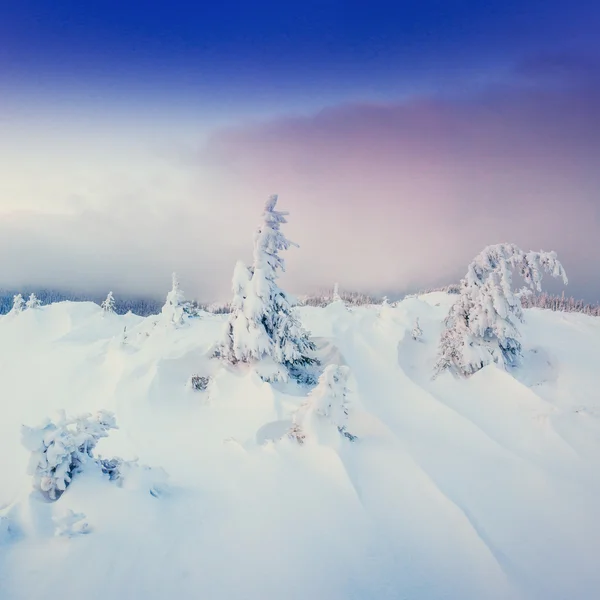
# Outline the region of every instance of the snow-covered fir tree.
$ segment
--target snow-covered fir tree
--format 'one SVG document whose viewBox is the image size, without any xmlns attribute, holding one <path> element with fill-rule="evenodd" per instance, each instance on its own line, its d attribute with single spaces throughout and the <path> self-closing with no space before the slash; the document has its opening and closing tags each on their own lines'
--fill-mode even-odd
<svg viewBox="0 0 600 600">
<path fill-rule="evenodd" d="M 350 405 L 348 383 L 350 372 L 349 366 L 328 365 L 320 376 L 318 384 L 311 392 L 306 401 L 293 415 L 292 426 L 287 435 L 302 444 L 313 428 L 321 423 L 325 423 L 335 426 L 341 434 L 351 440 L 355 439 L 354 435 L 350 434 L 347 430 Z"/>
<path fill-rule="evenodd" d="M 165 321 L 173 326 L 178 327 L 185 324 L 187 303 L 183 292 L 180 287 L 176 273 L 173 273 L 172 278 L 172 290 L 167 294 L 166 301 L 162 309 L 162 314 Z"/>
<path fill-rule="evenodd" d="M 107 296 L 105 300 L 102 302 L 101 306 L 104 315 L 109 314 L 115 314 L 115 302 L 112 291 L 110 291 Z"/>
<path fill-rule="evenodd" d="M 412 336 L 413 340 L 418 341 L 422 339 L 423 332 L 420 326 L 418 316 L 415 320 L 412 331 Z"/>
<path fill-rule="evenodd" d="M 22 443 L 31 453 L 28 473 L 33 476 L 34 487 L 43 493 L 49 500 L 56 500 L 66 489 L 74 477 L 90 459 L 94 459 L 93 452 L 98 440 L 107 436 L 109 430 L 117 428 L 114 415 L 107 411 L 102 410 L 93 415 L 87 414 L 68 419 L 62 410 L 55 421 L 47 420 L 39 427 L 31 428 L 26 426 L 22 427 Z"/>
<path fill-rule="evenodd" d="M 36 296 L 34 293 L 31 293 L 26 303 L 26 308 L 29 309 L 36 309 L 40 307 L 41 306 L 41 302 Z"/>
<path fill-rule="evenodd" d="M 15 314 L 19 314 L 20 313 L 24 310 L 26 305 L 24 300 L 22 294 L 18 293 L 13 298 L 13 303 L 11 312 Z"/>
<path fill-rule="evenodd" d="M 538 251 L 524 252 L 513 244 L 498 244 L 486 248 L 474 259 L 460 285 L 460 293 L 445 322 L 446 327 L 441 337 L 438 360 L 435 369 L 436 375 L 447 369 L 459 375 L 469 376 L 490 363 L 496 363 L 506 368 L 518 365 L 522 356 L 518 323 L 523 320 L 520 292 L 513 290 L 512 272 L 516 271 L 530 289 L 540 292 L 543 274 L 548 273 L 567 282 L 566 274 L 554 252 Z"/>
<path fill-rule="evenodd" d="M 234 270 L 232 312 L 227 324 L 224 339 L 214 354 L 232 363 L 243 362 L 255 364 L 262 377 L 267 380 L 286 379 L 289 375 L 300 381 L 311 381 L 309 366 L 317 362 L 311 353 L 316 349 L 307 331 L 302 327 L 289 297 L 277 284 L 277 280 L 286 267 L 279 253 L 294 245 L 279 229 L 286 221 L 286 213 L 275 209 L 278 197 L 274 195 L 269 198 L 265 205 L 261 224 L 254 237 L 253 265 L 249 268 L 239 261 Z"/>
</svg>

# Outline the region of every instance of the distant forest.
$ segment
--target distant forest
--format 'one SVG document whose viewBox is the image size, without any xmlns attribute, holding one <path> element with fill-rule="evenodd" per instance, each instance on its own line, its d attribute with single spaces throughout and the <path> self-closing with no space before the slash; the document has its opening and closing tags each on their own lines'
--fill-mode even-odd
<svg viewBox="0 0 600 600">
<path fill-rule="evenodd" d="M 600 303 L 592 304 L 563 295 L 553 295 L 545 293 L 524 295 L 521 302 L 524 308 L 534 307 L 563 312 L 577 312 L 600 317 Z M 64 301 L 90 301 L 100 305 L 104 300 L 106 296 L 79 294 L 55 290 L 28 288 L 20 291 L 8 290 L 0 290 L 0 315 L 8 313 L 12 309 L 13 298 L 17 293 L 21 293 L 25 299 L 33 292 L 44 305 Z M 122 296 L 115 295 L 115 309 L 118 314 L 125 314 L 130 311 L 138 316 L 147 316 L 160 313 L 164 301 L 146 297 Z M 339 298 L 350 306 L 372 305 L 382 304 L 383 298 L 363 293 L 339 290 Z M 324 307 L 332 302 L 335 293 L 333 289 L 299 298 L 299 305 Z M 195 308 L 218 314 L 230 312 L 229 304 L 217 303 L 210 304 L 194 301 L 189 303 Z M 439 288 L 424 290 L 410 296 L 436 291 L 443 291 L 456 295 L 459 291 L 459 286 L 455 284 Z"/>
</svg>

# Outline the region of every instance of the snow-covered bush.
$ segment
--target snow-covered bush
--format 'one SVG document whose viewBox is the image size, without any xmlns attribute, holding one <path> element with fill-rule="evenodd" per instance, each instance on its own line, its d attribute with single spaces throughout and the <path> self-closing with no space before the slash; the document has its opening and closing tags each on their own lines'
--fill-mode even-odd
<svg viewBox="0 0 600 600">
<path fill-rule="evenodd" d="M 349 397 L 348 380 L 350 376 L 350 370 L 348 366 L 328 365 L 319 378 L 318 385 L 313 389 L 304 403 L 294 414 L 292 420 L 292 426 L 288 433 L 289 437 L 296 439 L 299 443 L 303 443 L 307 435 L 307 430 L 311 429 L 314 424 L 313 420 L 327 423 L 336 427 L 340 433 L 349 439 L 354 440 L 355 436 L 349 433 L 347 429 L 350 404 Z"/>
<path fill-rule="evenodd" d="M 20 313 L 25 309 L 26 305 L 22 295 L 19 293 L 20 294 L 16 294 L 13 298 L 13 303 L 11 311 L 15 314 L 19 314 Z"/>
<path fill-rule="evenodd" d="M 130 490 L 141 490 L 149 492 L 153 497 L 159 497 L 167 491 L 168 487 L 167 481 L 169 476 L 164 469 L 145 465 L 140 465 L 137 460 L 124 460 L 118 457 L 114 457 L 110 459 L 101 458 L 96 461 L 104 474 L 108 475 L 110 481 L 115 481 L 118 486 Z"/>
<path fill-rule="evenodd" d="M 31 293 L 26 303 L 26 308 L 29 309 L 36 309 L 40 307 L 41 303 L 34 293 Z"/>
<path fill-rule="evenodd" d="M 276 368 L 269 370 L 268 379 L 286 379 L 289 375 L 301 381 L 309 381 L 311 377 L 308 367 L 317 361 L 312 355 L 315 346 L 297 318 L 291 299 L 276 283 L 279 276 L 285 269 L 284 261 L 279 255 L 280 250 L 286 250 L 294 244 L 286 238 L 280 230 L 280 225 L 286 223 L 285 217 L 287 213 L 275 210 L 277 195 L 270 197 L 265 206 L 262 223 L 255 234 L 254 243 L 253 265 L 249 268 L 239 261 L 236 265 L 233 280 L 233 291 L 232 312 L 227 324 L 224 339 L 215 351 L 215 355 L 233 364 L 239 362 L 258 363 L 269 359 Z"/>
<path fill-rule="evenodd" d="M 115 302 L 112 291 L 110 291 L 107 296 L 105 300 L 102 302 L 101 306 L 104 315 L 109 314 L 115 314 Z"/>
<path fill-rule="evenodd" d="M 445 323 L 446 327 L 441 337 L 435 375 L 447 369 L 462 376 L 468 376 L 492 362 L 507 367 L 518 365 L 522 354 L 517 323 L 523 320 L 521 293 L 513 290 L 512 271 L 516 271 L 530 290 L 540 291 L 543 272 L 548 273 L 567 282 L 566 274 L 554 252 L 525 252 L 512 244 L 499 244 L 486 248 L 474 259 L 460 285 L 460 295 L 450 311 Z"/>
<path fill-rule="evenodd" d="M 420 326 L 418 316 L 415 320 L 413 328 L 411 333 L 413 340 L 418 341 L 422 339 L 423 332 Z"/>
<path fill-rule="evenodd" d="M 197 375 L 193 375 L 190 379 L 189 384 L 192 389 L 198 391 L 204 391 L 207 389 L 210 382 L 210 377 Z"/>
<path fill-rule="evenodd" d="M 100 439 L 107 436 L 109 430 L 117 428 L 114 415 L 107 411 L 100 411 L 93 415 L 87 414 L 68 419 L 62 410 L 55 421 L 48 419 L 39 427 L 31 428 L 26 426 L 22 426 L 22 443 L 31 453 L 28 473 L 33 476 L 35 488 L 39 490 L 50 500 L 57 500 L 71 482 L 73 478 L 93 456 L 94 448 Z"/>
<path fill-rule="evenodd" d="M 76 513 L 70 509 L 67 509 L 63 515 L 55 516 L 52 518 L 55 525 L 55 536 L 59 536 L 72 537 L 76 535 L 80 535 L 90 533 L 91 529 L 84 513 Z"/>
</svg>

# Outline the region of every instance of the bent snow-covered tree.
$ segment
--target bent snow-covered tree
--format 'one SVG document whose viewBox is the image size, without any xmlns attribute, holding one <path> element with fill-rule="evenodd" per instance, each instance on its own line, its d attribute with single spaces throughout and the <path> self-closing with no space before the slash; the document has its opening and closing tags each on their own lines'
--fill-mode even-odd
<svg viewBox="0 0 600 600">
<path fill-rule="evenodd" d="M 522 356 L 518 323 L 523 320 L 520 292 L 513 290 L 512 271 L 518 272 L 530 290 L 541 291 L 542 274 L 547 273 L 567 283 L 566 273 L 554 252 L 537 251 L 525 252 L 513 244 L 498 244 L 486 248 L 470 263 L 466 276 L 461 281 L 459 298 L 451 308 L 445 323 L 446 327 L 441 337 L 438 360 L 435 369 L 436 375 L 447 369 L 459 375 L 468 376 L 492 362 L 505 367 L 517 366 Z"/>
<path fill-rule="evenodd" d="M 285 217 L 288 213 L 275 210 L 278 197 L 274 195 L 269 198 L 265 205 L 262 222 L 254 237 L 253 265 L 249 268 L 239 261 L 234 270 L 232 311 L 227 325 L 224 339 L 216 351 L 216 355 L 232 363 L 243 362 L 262 364 L 259 370 L 265 379 L 286 379 L 289 375 L 300 381 L 311 380 L 308 367 L 317 361 L 311 354 L 316 348 L 296 316 L 291 299 L 277 284 L 277 279 L 285 269 L 285 262 L 278 253 L 294 245 L 280 230 L 281 225 L 287 222 Z"/>
</svg>

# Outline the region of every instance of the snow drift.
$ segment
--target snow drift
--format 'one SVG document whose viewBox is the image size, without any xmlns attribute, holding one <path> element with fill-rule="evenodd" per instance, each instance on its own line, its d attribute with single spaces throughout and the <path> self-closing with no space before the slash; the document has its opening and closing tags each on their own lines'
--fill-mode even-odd
<svg viewBox="0 0 600 600">
<path fill-rule="evenodd" d="M 507 371 L 491 363 L 465 381 L 447 372 L 432 380 L 439 339 L 453 296 L 435 292 L 392 305 L 347 308 L 340 300 L 324 308 L 300 307 L 301 324 L 311 332 L 322 367 L 344 366 L 344 426 L 353 441 L 315 409 L 302 444 L 288 434 L 300 409 L 310 398 L 308 388 L 293 381 L 268 384 L 248 365 L 231 366 L 210 357 L 229 317 L 204 313 L 186 319 L 176 327 L 163 316 L 119 316 L 90 303 L 61 303 L 0 317 L 0 599 L 5 600 L 77 599 L 282 599 L 531 599 L 596 598 L 600 587 L 600 516 L 597 509 L 600 492 L 600 369 L 600 320 L 588 316 L 527 309 L 521 339 L 524 357 L 520 368 Z M 21 443 L 21 425 L 37 426 L 60 409 L 70 415 L 114 411 L 118 427 L 96 443 L 95 455 L 124 460 L 121 476 L 113 480 L 97 463 L 89 460 L 54 503 L 32 488 L 35 481 L 26 473 L 31 454 Z M 191 376 L 206 378 L 201 390 L 189 384 Z"/>
</svg>

